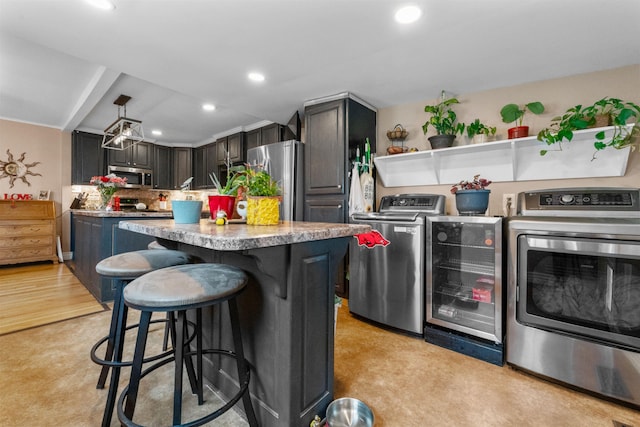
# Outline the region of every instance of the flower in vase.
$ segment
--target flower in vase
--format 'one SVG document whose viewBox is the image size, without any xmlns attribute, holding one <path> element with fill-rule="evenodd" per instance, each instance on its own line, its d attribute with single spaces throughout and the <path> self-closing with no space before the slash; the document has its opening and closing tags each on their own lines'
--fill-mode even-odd
<svg viewBox="0 0 640 427">
<path fill-rule="evenodd" d="M 102 205 L 107 206 L 110 200 L 114 193 L 118 191 L 119 187 L 123 186 L 126 182 L 126 178 L 119 177 L 114 174 L 110 174 L 105 176 L 95 176 L 91 178 L 90 183 L 91 184 L 95 185 L 101 196 Z"/>
</svg>

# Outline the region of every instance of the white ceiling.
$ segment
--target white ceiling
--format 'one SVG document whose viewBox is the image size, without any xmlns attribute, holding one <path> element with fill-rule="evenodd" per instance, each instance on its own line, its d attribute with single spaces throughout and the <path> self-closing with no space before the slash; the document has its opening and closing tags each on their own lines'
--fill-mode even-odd
<svg viewBox="0 0 640 427">
<path fill-rule="evenodd" d="M 83 0 L 0 0 L 0 118 L 37 124 L 69 131 L 77 129 L 100 133 L 117 118 L 118 111 L 113 102 L 121 93 L 132 97 L 127 106 L 127 116 L 141 120 L 148 140 L 171 145 L 200 145 L 239 128 L 249 128 L 264 120 L 285 123 L 296 110 L 302 113 L 304 101 L 349 91 L 378 108 L 437 98 L 441 89 L 459 94 L 640 63 L 640 0 L 355 0 L 113 0 L 117 8 L 109 13 L 93 8 Z M 423 17 L 414 24 L 401 26 L 393 21 L 394 11 L 410 2 L 423 8 Z M 256 70 L 266 74 L 266 81 L 258 85 L 247 80 L 246 73 Z M 203 102 L 213 102 L 218 108 L 209 114 L 200 109 Z M 152 137 L 150 129 L 162 129 L 162 137 Z"/>
</svg>

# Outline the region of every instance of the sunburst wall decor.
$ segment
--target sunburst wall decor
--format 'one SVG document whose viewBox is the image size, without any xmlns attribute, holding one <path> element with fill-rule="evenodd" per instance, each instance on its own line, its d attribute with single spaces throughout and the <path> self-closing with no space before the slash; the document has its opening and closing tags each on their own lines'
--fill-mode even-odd
<svg viewBox="0 0 640 427">
<path fill-rule="evenodd" d="M 26 153 L 22 153 L 19 159 L 15 160 L 9 149 L 6 151 L 8 158 L 7 162 L 0 160 L 0 179 L 9 178 L 10 184 L 10 188 L 14 188 L 14 182 L 18 179 L 20 179 L 29 186 L 32 186 L 27 180 L 27 175 L 36 176 L 43 176 L 39 173 L 34 173 L 28 169 L 40 164 L 40 162 L 24 163 Z"/>
</svg>

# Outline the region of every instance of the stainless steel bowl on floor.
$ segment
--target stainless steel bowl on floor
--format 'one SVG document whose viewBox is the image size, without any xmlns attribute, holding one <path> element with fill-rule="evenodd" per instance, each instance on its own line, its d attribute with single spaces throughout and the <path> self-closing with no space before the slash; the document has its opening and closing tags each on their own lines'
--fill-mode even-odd
<svg viewBox="0 0 640 427">
<path fill-rule="evenodd" d="M 359 400 L 354 398 L 341 398 L 335 400 L 329 404 L 326 413 L 326 425 L 329 427 L 372 427 L 374 424 L 374 416 L 372 411 L 366 404 Z"/>
</svg>

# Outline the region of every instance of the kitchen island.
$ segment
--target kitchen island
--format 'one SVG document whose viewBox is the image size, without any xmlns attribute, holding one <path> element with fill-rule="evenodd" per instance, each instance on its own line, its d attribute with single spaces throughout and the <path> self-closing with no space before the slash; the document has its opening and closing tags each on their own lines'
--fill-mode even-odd
<svg viewBox="0 0 640 427">
<path fill-rule="evenodd" d="M 114 284 L 112 280 L 98 275 L 95 269 L 96 264 L 101 260 L 116 254 L 147 248 L 148 243 L 154 240 L 153 238 L 118 228 L 118 223 L 124 219 L 134 219 L 143 220 L 167 218 L 172 218 L 172 211 L 151 212 L 134 210 L 130 211 L 118 211 L 71 209 L 71 249 L 73 256 L 70 266 L 76 276 L 87 289 L 101 302 L 107 302 L 113 300 Z"/>
<path fill-rule="evenodd" d="M 187 252 L 206 262 L 222 263 L 236 266 L 246 271 L 250 279 L 248 287 L 238 299 L 246 356 L 252 366 L 250 389 L 257 417 L 261 427 L 283 426 L 308 426 L 316 414 L 323 417 L 328 405 L 333 399 L 334 333 L 334 284 L 338 266 L 345 254 L 353 235 L 369 231 L 370 227 L 366 225 L 300 222 L 285 222 L 272 226 L 248 226 L 244 224 L 231 224 L 219 226 L 204 218 L 199 224 L 176 224 L 171 220 L 126 220 L 120 222 L 119 228 L 155 237 L 165 246 Z M 204 312 L 205 330 L 205 345 L 233 349 L 227 312 L 216 307 Z M 229 397 L 237 391 L 237 377 L 233 361 L 211 357 L 207 359 L 204 374 L 214 387 Z"/>
</svg>

